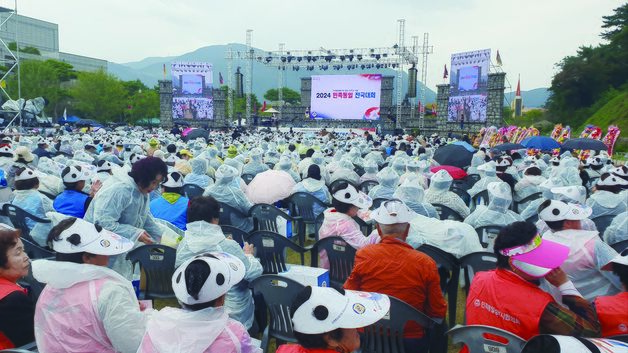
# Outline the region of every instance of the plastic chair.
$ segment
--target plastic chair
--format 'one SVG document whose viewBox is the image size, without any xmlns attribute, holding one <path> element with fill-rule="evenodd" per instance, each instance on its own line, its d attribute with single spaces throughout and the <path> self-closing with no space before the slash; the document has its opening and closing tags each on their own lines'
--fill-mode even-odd
<svg viewBox="0 0 628 353">
<path fill-rule="evenodd" d="M 487 250 L 492 252 L 495 239 L 499 233 L 503 226 L 499 225 L 486 225 L 488 226 L 477 227 L 476 230 L 480 242 L 484 249 L 488 249 Z"/>
<path fill-rule="evenodd" d="M 316 242 L 311 248 L 311 267 L 318 267 L 319 257 L 319 252 L 323 250 L 326 252 L 329 262 L 329 273 L 331 284 L 334 288 L 341 288 L 346 280 L 349 276 L 353 268 L 355 257 L 357 250 L 351 247 L 343 238 L 336 236 L 335 236 L 322 239 Z"/>
<path fill-rule="evenodd" d="M 372 232 L 373 228 L 373 225 L 374 224 L 365 222 L 364 220 L 357 216 L 356 215 L 353 219 L 360 227 L 360 228 L 365 235 L 366 236 L 367 236 Z"/>
<path fill-rule="evenodd" d="M 540 198 L 542 197 L 542 193 L 541 192 L 537 192 L 530 195 L 518 201 L 514 201 L 513 204 L 514 206 L 513 211 L 517 213 L 518 213 L 524 210 L 519 210 L 519 205 L 524 204 Z"/>
<path fill-rule="evenodd" d="M 601 237 L 604 233 L 606 229 L 612 222 L 616 215 L 605 215 L 603 216 L 599 216 L 592 219 L 592 220 L 595 224 L 598 232 Z"/>
<path fill-rule="evenodd" d="M 245 182 L 247 185 L 254 179 L 255 175 L 249 174 L 242 174 L 241 177 Z"/>
<path fill-rule="evenodd" d="M 194 198 L 198 196 L 202 196 L 204 189 L 201 187 L 195 184 L 185 184 L 183 187 L 183 192 L 186 197 L 190 199 Z"/>
<path fill-rule="evenodd" d="M 533 215 L 526 219 L 525 221 L 529 223 L 536 224 L 536 223 L 538 220 L 538 214 L 533 214 Z"/>
<path fill-rule="evenodd" d="M 468 183 L 464 179 L 462 180 L 458 179 L 460 180 L 453 180 L 452 184 L 452 188 L 453 187 L 461 189 L 465 191 L 469 189 Z"/>
<path fill-rule="evenodd" d="M 170 298 L 174 297 L 171 281 L 175 268 L 176 250 L 168 246 L 152 244 L 153 245 L 144 245 L 134 249 L 127 254 L 126 259 L 132 262 L 134 270 L 138 262 L 146 277 L 146 289 L 142 296 L 146 299 L 163 298 Z"/>
<path fill-rule="evenodd" d="M 468 296 L 469 289 L 472 281 L 476 273 L 482 271 L 487 271 L 492 270 L 496 268 L 497 258 L 495 254 L 490 252 L 474 252 L 466 255 L 459 259 L 460 265 L 462 269 L 465 282 L 465 292 Z"/>
<path fill-rule="evenodd" d="M 362 176 L 365 172 L 365 170 L 361 167 L 355 167 L 354 170 L 358 176 Z"/>
<path fill-rule="evenodd" d="M 454 220 L 462 222 L 464 221 L 464 218 L 458 213 L 452 209 L 444 205 L 435 203 L 437 204 L 432 204 L 437 211 L 439 215 L 440 220 Z"/>
<path fill-rule="evenodd" d="M 468 347 L 469 353 L 499 352 L 502 353 L 520 353 L 525 345 L 526 341 L 510 332 L 493 327 L 480 325 L 469 325 L 467 326 L 457 325 L 446 333 L 452 338 L 452 343 L 463 343 Z"/>
<path fill-rule="evenodd" d="M 464 180 L 468 183 L 467 184 L 469 187 L 470 188 L 481 179 L 481 176 L 478 174 L 470 174 L 466 176 Z"/>
<path fill-rule="evenodd" d="M 415 308 L 403 301 L 389 295 L 390 303 L 390 309 L 387 315 L 375 323 L 364 328 L 361 340 L 361 352 L 367 353 L 404 353 L 405 351 L 403 336 L 404 327 L 408 321 L 413 321 L 428 330 L 437 325 L 436 322 Z"/>
<path fill-rule="evenodd" d="M 25 251 L 31 260 L 49 258 L 54 257 L 56 253 L 49 249 L 39 246 L 37 243 L 22 237 L 22 241 L 24 246 Z"/>
<path fill-rule="evenodd" d="M 33 244 L 37 244 L 34 239 L 30 235 L 30 230 L 26 223 L 27 218 L 32 220 L 38 223 L 51 223 L 51 221 L 47 219 L 43 219 L 33 215 L 26 211 L 12 204 L 3 204 L 3 211 L 9 218 L 14 227 L 20 229 L 22 238 L 27 240 L 33 243 Z"/>
<path fill-rule="evenodd" d="M 454 325 L 456 318 L 457 299 L 460 269 L 460 264 L 457 258 L 451 254 L 433 246 L 426 244 L 422 244 L 417 250 L 421 251 L 432 258 L 437 263 L 440 280 L 441 289 L 445 295 L 447 293 L 449 316 L 449 322 Z"/>
<path fill-rule="evenodd" d="M 305 233 L 308 225 L 315 225 L 317 220 L 317 216 L 314 212 L 314 204 L 328 209 L 329 205 L 328 205 L 309 193 L 303 192 L 297 192 L 290 196 L 288 200 L 290 206 L 291 214 L 296 217 L 300 217 L 298 224 L 299 239 L 301 239 L 302 234 L 305 240 Z M 303 242 L 299 244 L 303 247 Z M 319 240 L 317 236 L 315 240 Z"/>
<path fill-rule="evenodd" d="M 467 205 L 469 205 L 471 200 L 471 198 L 467 191 L 464 189 L 460 187 L 456 186 L 452 186 L 450 189 L 450 191 L 454 193 L 460 197 L 464 202 Z"/>
<path fill-rule="evenodd" d="M 373 187 L 379 185 L 379 184 L 377 181 L 373 180 L 366 180 L 359 185 L 359 189 L 363 192 L 367 194 Z"/>
<path fill-rule="evenodd" d="M 626 335 L 619 335 L 607 337 L 609 339 L 611 339 L 623 342 L 628 343 L 628 334 L 624 334 Z"/>
<path fill-rule="evenodd" d="M 247 241 L 256 247 L 256 257 L 259 259 L 264 271 L 263 274 L 276 274 L 287 270 L 286 261 L 286 250 L 290 249 L 300 254 L 301 256 L 301 265 L 305 264 L 303 255 L 307 250 L 291 241 L 282 235 L 269 231 L 255 231 L 249 235 Z"/>
<path fill-rule="evenodd" d="M 275 165 L 274 163 L 266 162 L 265 164 L 272 170 L 274 169 Z"/>
<path fill-rule="evenodd" d="M 244 247 L 244 242 L 247 241 L 248 237 L 249 237 L 249 233 L 236 227 L 235 227 L 228 225 L 221 225 L 221 228 L 225 237 L 227 237 L 231 236 L 231 237 L 234 241 L 238 242 L 240 246 Z"/>
<path fill-rule="evenodd" d="M 628 249 L 628 240 L 625 240 L 609 245 L 614 249 L 619 253 L 621 253 L 625 250 Z"/>
<path fill-rule="evenodd" d="M 471 198 L 471 209 L 473 210 L 479 205 L 488 205 L 489 200 L 488 196 L 488 192 L 487 190 L 483 190 L 483 191 L 477 194 Z"/>
<path fill-rule="evenodd" d="M 290 313 L 290 308 L 296 296 L 305 286 L 289 278 L 277 275 L 262 275 L 251 282 L 250 285 L 256 298 L 256 310 L 262 311 L 260 321 L 265 323 L 267 318 L 269 318 L 269 323 L 264 330 L 261 343 L 264 352 L 268 352 L 270 339 L 276 338 L 278 347 L 280 342 L 296 342 L 293 332 L 293 328 Z"/>
<path fill-rule="evenodd" d="M 237 209 L 225 203 L 220 203 L 221 208 L 220 209 L 220 225 L 233 225 L 232 218 L 234 216 L 241 218 L 246 218 L 250 216 L 244 213 Z"/>
<path fill-rule="evenodd" d="M 57 197 L 56 196 L 50 193 L 39 190 L 38 189 L 39 193 L 40 193 L 52 200 L 53 200 Z"/>
<path fill-rule="evenodd" d="M 375 209 L 379 208 L 382 203 L 389 200 L 388 198 L 375 198 L 372 202 L 371 210 L 375 210 Z"/>
</svg>

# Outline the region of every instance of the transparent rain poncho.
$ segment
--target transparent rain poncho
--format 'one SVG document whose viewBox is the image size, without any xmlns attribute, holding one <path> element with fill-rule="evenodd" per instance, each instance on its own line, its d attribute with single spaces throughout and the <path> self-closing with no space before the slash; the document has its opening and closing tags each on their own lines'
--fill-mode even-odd
<svg viewBox="0 0 628 353">
<path fill-rule="evenodd" d="M 285 155 L 280 158 L 278 165 L 277 163 L 274 169 L 283 171 L 287 173 L 292 177 L 295 182 L 296 183 L 297 183 L 302 180 L 301 179 L 299 175 L 295 170 L 294 172 L 292 161 L 290 157 Z"/>
<path fill-rule="evenodd" d="M 393 197 L 402 201 L 411 209 L 415 212 L 426 217 L 439 218 L 437 211 L 432 205 L 423 201 L 424 197 L 424 190 L 419 186 L 410 180 L 406 180 L 402 185 L 400 185 L 394 193 Z"/>
<path fill-rule="evenodd" d="M 253 206 L 240 187 L 238 182 L 239 178 L 239 174 L 236 169 L 228 165 L 224 164 L 216 170 L 216 182 L 205 189 L 203 196 L 213 196 L 217 201 L 228 205 L 239 210 L 244 214 L 248 214 L 249 209 Z M 249 232 L 253 230 L 253 220 L 249 217 L 239 217 L 231 214 L 231 222 L 233 226 Z"/>
<path fill-rule="evenodd" d="M 605 242 L 611 245 L 623 241 L 628 240 L 628 211 L 615 216 L 613 220 L 604 233 L 603 237 Z"/>
<path fill-rule="evenodd" d="M 208 160 L 209 166 L 215 170 L 219 168 L 222 163 L 219 159 L 218 157 L 219 151 L 216 147 L 210 147 L 204 152 L 207 157 L 206 159 Z"/>
<path fill-rule="evenodd" d="M 548 179 L 544 182 L 539 185 L 539 187 L 542 193 L 542 197 L 538 199 L 531 201 L 528 205 L 524 210 L 520 212 L 521 217 L 525 220 L 533 216 L 538 214 L 538 207 L 546 200 L 550 200 L 554 198 L 554 194 L 551 192 L 551 188 L 565 186 L 560 178 L 554 177 Z"/>
<path fill-rule="evenodd" d="M 378 169 L 378 165 L 375 161 L 370 159 L 366 159 L 364 166 L 364 170 L 365 172 L 360 178 L 360 183 L 361 183 L 368 180 L 378 181 L 377 176 Z"/>
<path fill-rule="evenodd" d="M 624 191 L 616 194 L 612 192 L 604 190 L 596 190 L 585 203 L 592 208 L 592 213 L 590 217 L 591 219 L 602 216 L 609 215 L 617 215 L 627 211 L 628 196 L 628 192 Z"/>
<path fill-rule="evenodd" d="M 478 153 L 475 153 L 472 158 L 471 162 L 471 166 L 467 169 L 467 174 L 479 174 L 479 173 L 477 169 L 480 165 L 484 164 L 484 160 L 483 156 Z"/>
<path fill-rule="evenodd" d="M 380 198 L 392 199 L 395 191 L 399 182 L 399 175 L 390 167 L 385 167 L 377 174 L 379 185 L 374 186 L 369 192 L 368 196 L 373 199 Z"/>
<path fill-rule="evenodd" d="M 362 167 L 364 163 L 364 161 L 362 157 L 361 158 L 361 153 L 359 149 L 356 147 L 352 147 L 347 156 L 348 160 L 350 160 L 354 166 L 358 167 Z"/>
<path fill-rule="evenodd" d="M 469 209 L 462 199 L 456 194 L 450 191 L 449 190 L 454 179 L 444 170 L 440 170 L 432 176 L 429 188 L 426 192 L 424 198 L 425 202 L 432 204 L 441 204 L 450 208 L 460 214 L 465 219 L 469 214 Z"/>
<path fill-rule="evenodd" d="M 495 162 L 492 161 L 481 165 L 478 169 L 481 176 L 480 180 L 475 183 L 468 191 L 469 195 L 473 197 L 487 189 L 488 184 L 492 182 L 498 182 L 502 180 L 496 175 L 496 167 Z"/>
<path fill-rule="evenodd" d="M 385 163 L 383 156 L 381 152 L 377 151 L 371 151 L 363 158 L 366 160 L 372 160 L 379 166 L 380 166 Z"/>
<path fill-rule="evenodd" d="M 508 209 L 512 202 L 511 190 L 508 184 L 503 182 L 495 182 L 496 185 L 491 183 L 488 192 L 489 202 L 488 206 L 482 205 L 478 205 L 474 211 L 463 221 L 475 228 L 491 225 L 504 226 L 519 221 L 523 221 L 520 215 Z"/>
<path fill-rule="evenodd" d="M 392 162 L 391 166 L 392 168 L 398 175 L 399 176 L 403 175 L 406 171 L 406 167 L 407 161 L 403 158 L 395 157 Z"/>
<path fill-rule="evenodd" d="M 202 188 L 205 188 L 212 184 L 213 184 L 213 180 L 207 175 L 208 165 L 207 159 L 199 158 L 195 158 L 189 161 L 192 170 L 191 173 L 187 174 L 184 179 L 184 184 L 193 184 L 198 186 Z"/>
<path fill-rule="evenodd" d="M 250 157 L 250 161 L 244 165 L 242 170 L 242 174 L 248 174 L 255 175 L 270 169 L 267 165 L 262 162 L 263 154 L 262 150 L 258 148 L 251 149 Z"/>
<path fill-rule="evenodd" d="M 353 164 L 348 160 L 344 159 L 336 163 L 337 168 L 332 174 L 330 179 L 330 183 L 332 183 L 336 180 L 343 179 L 349 181 L 354 184 L 359 184 L 359 176 L 353 169 Z"/>
</svg>

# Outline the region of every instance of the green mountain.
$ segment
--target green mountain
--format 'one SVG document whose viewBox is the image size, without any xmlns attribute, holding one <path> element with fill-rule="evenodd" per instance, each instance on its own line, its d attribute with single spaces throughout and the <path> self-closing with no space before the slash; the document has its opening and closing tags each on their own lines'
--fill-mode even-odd
<svg viewBox="0 0 628 353">
<path fill-rule="evenodd" d="M 521 91 L 522 98 L 524 107 L 531 108 L 539 108 L 543 107 L 551 94 L 547 88 L 537 88 L 527 91 Z M 505 93 L 504 100 L 504 105 L 509 106 L 515 97 L 515 91 Z"/>
<path fill-rule="evenodd" d="M 139 61 L 119 64 L 110 62 L 108 66 L 108 71 L 123 80 L 140 80 L 150 87 L 156 85 L 158 80 L 164 79 L 163 66 L 166 63 L 167 73 L 166 79 L 170 79 L 170 63 L 174 61 L 193 61 L 208 62 L 213 64 L 214 74 L 213 81 L 215 86 L 219 86 L 219 72 L 223 76 L 225 84 L 227 83 L 227 62 L 225 58 L 228 45 L 213 45 L 200 48 L 196 50 L 179 56 L 163 57 L 150 57 Z M 277 68 L 266 66 L 256 60 L 253 65 L 253 93 L 257 95 L 258 99 L 263 100 L 263 95 L 267 90 L 278 86 L 278 79 Z M 302 77 L 325 74 L 353 74 L 364 73 L 367 71 L 355 70 L 349 70 L 306 71 L 302 69 L 294 72 L 289 64 L 284 75 L 286 86 L 300 92 L 300 81 Z M 393 76 L 397 73 L 391 69 L 374 69 L 367 72 Z M 426 103 L 435 102 L 436 94 L 433 90 L 426 88 Z M 245 61 L 235 59 L 233 63 L 233 73 L 240 66 L 243 74 Z M 229 45 L 234 51 L 245 52 L 246 46 L 235 43 Z M 407 74 L 404 72 L 403 92 L 407 92 Z M 254 49 L 260 52 L 266 52 L 261 49 Z"/>
</svg>

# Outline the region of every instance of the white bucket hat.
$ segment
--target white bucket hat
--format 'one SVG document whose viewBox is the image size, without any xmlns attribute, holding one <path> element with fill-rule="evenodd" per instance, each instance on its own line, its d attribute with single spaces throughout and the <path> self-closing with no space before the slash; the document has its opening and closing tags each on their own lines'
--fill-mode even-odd
<svg viewBox="0 0 628 353">
<path fill-rule="evenodd" d="M 384 202 L 375 210 L 371 214 L 371 218 L 380 224 L 388 225 L 402 223 L 408 223 L 418 215 L 409 208 L 400 200 L 396 199 L 392 199 Z"/>
<path fill-rule="evenodd" d="M 364 193 L 359 191 L 351 184 L 347 184 L 347 188 L 336 191 L 333 195 L 334 199 L 344 203 L 351 204 L 361 209 L 365 209 L 369 208 L 372 204 L 372 200 L 369 196 Z"/>
<path fill-rule="evenodd" d="M 28 180 L 33 179 L 38 177 L 37 173 L 33 171 L 33 170 L 29 168 L 24 168 L 20 173 L 16 174 L 14 180 L 17 181 Z"/>
<path fill-rule="evenodd" d="M 389 297 L 383 294 L 357 291 L 346 290 L 344 295 L 332 288 L 326 287 L 308 287 L 304 290 L 312 289 L 308 299 L 295 310 L 292 318 L 294 331 L 305 334 L 321 334 L 340 328 L 348 329 L 365 327 L 378 321 L 388 313 L 390 306 Z"/>
<path fill-rule="evenodd" d="M 207 254 L 199 255 L 189 259 L 176 269 L 172 277 L 172 285 L 174 293 L 178 300 L 185 304 L 190 305 L 205 303 L 209 302 L 218 298 L 225 294 L 230 289 L 244 278 L 246 270 L 243 262 L 236 257 L 230 254 L 219 252 L 212 252 Z M 210 275 L 206 280 L 198 294 L 198 298 L 195 298 L 188 293 L 185 276 L 185 271 L 190 264 L 197 260 L 204 261 L 210 268 Z"/>
<path fill-rule="evenodd" d="M 184 183 L 183 182 L 183 177 L 181 173 L 177 172 L 171 172 L 166 176 L 166 180 L 162 183 L 162 186 L 172 188 L 178 188 L 183 187 Z"/>
<path fill-rule="evenodd" d="M 551 203 L 539 213 L 539 218 L 547 222 L 570 220 L 580 220 L 587 219 L 592 213 L 592 208 L 570 203 L 565 203 L 561 201 L 551 200 Z"/>
<path fill-rule="evenodd" d="M 90 175 L 87 170 L 82 169 L 80 166 L 67 166 L 62 172 L 62 178 L 64 183 L 75 183 L 81 181 L 85 181 L 89 179 Z"/>
<path fill-rule="evenodd" d="M 67 254 L 85 252 L 98 255 L 106 255 L 108 256 L 121 254 L 130 250 L 133 246 L 133 242 L 112 232 L 95 225 L 82 219 L 76 219 L 73 225 L 59 234 L 59 240 L 52 240 L 52 248 L 57 252 Z"/>
</svg>

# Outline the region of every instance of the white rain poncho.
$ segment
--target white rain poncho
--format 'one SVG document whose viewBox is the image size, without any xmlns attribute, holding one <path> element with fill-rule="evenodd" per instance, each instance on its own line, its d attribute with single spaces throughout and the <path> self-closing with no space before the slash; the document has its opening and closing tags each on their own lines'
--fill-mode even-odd
<svg viewBox="0 0 628 353">
<path fill-rule="evenodd" d="M 624 191 L 616 194 L 605 190 L 598 190 L 592 194 L 586 202 L 586 204 L 592 208 L 592 213 L 590 217 L 592 219 L 600 216 L 609 215 L 617 215 L 627 211 L 628 196 L 628 192 Z"/>
<path fill-rule="evenodd" d="M 523 221 L 520 215 L 508 209 L 512 202 L 511 190 L 508 184 L 503 182 L 497 182 L 489 184 L 488 191 L 489 202 L 488 206 L 478 205 L 474 211 L 463 221 L 475 228 L 491 225 L 505 226 L 518 221 Z"/>
<path fill-rule="evenodd" d="M 357 147 L 353 147 L 349 152 L 347 155 L 348 160 L 350 160 L 354 166 L 358 167 L 362 167 L 364 165 L 364 161 L 362 157 L 361 158 L 361 153 L 359 149 Z"/>
<path fill-rule="evenodd" d="M 371 151 L 363 158 L 366 160 L 371 160 L 375 162 L 378 166 L 380 166 L 385 163 L 382 153 L 379 151 Z"/>
<path fill-rule="evenodd" d="M 573 186 L 582 185 L 582 180 L 579 175 L 579 171 L 577 167 L 565 167 L 563 168 L 559 168 L 558 175 L 563 181 L 564 186 Z"/>
<path fill-rule="evenodd" d="M 40 193 L 34 189 L 30 189 L 26 190 L 13 190 L 14 198 L 10 203 L 39 218 L 46 219 L 46 213 L 54 211 L 52 200 Z M 46 247 L 47 245 L 46 241 L 48 233 L 53 226 L 49 223 L 38 223 L 30 219 L 26 219 L 26 224 L 29 228 L 31 237 L 42 247 Z"/>
<path fill-rule="evenodd" d="M 150 196 L 141 192 L 133 179 L 128 174 L 116 173 L 103 185 L 94 198 L 86 211 L 84 219 L 89 222 L 96 224 L 136 243 L 140 235 L 145 231 L 157 242 L 159 241 L 163 230 L 155 221 L 150 212 Z M 129 279 L 131 278 L 131 263 L 124 259 L 124 255 L 119 255 L 109 263 L 115 262 L 113 268 L 119 273 Z"/>
<path fill-rule="evenodd" d="M 392 162 L 391 166 L 392 168 L 398 175 L 399 176 L 403 175 L 406 171 L 406 166 L 407 162 L 405 158 L 397 157 L 395 157 Z"/>
<path fill-rule="evenodd" d="M 377 163 L 373 160 L 367 159 L 364 165 L 364 169 L 365 173 L 361 176 L 360 177 L 360 183 L 361 183 L 368 180 L 377 181 L 377 177 L 378 167 Z"/>
<path fill-rule="evenodd" d="M 542 176 L 528 175 L 524 175 L 520 181 L 516 184 L 514 189 L 516 194 L 515 195 L 515 200 L 521 200 L 533 194 L 541 191 L 539 185 L 544 182 L 546 178 Z M 518 206 L 522 209 L 526 207 L 528 203 Z"/>
<path fill-rule="evenodd" d="M 197 221 L 187 224 L 187 229 L 183 239 L 177 248 L 175 267 L 179 267 L 185 261 L 197 255 L 210 252 L 223 252 L 228 253 L 237 257 L 244 263 L 246 272 L 245 276 L 242 282 L 229 290 L 226 295 L 225 304 L 230 317 L 242 323 L 247 329 L 251 328 L 254 318 L 253 314 L 255 308 L 251 292 L 247 283 L 262 275 L 263 269 L 258 259 L 252 256 L 247 256 L 237 242 L 231 239 L 227 239 L 223 233 L 220 226 L 203 221 Z"/>
<path fill-rule="evenodd" d="M 442 221 L 436 218 L 426 217 L 418 214 L 410 223 L 410 230 L 407 237 L 406 242 L 414 248 L 418 248 L 421 244 L 428 244 L 436 247 L 453 255 L 458 259 L 468 254 L 476 252 L 484 251 L 476 232 L 472 227 L 459 221 L 447 220 Z"/>
<path fill-rule="evenodd" d="M 484 164 L 484 160 L 483 153 L 481 154 L 478 152 L 473 155 L 471 162 L 471 166 L 466 170 L 467 174 L 479 174 L 479 172 L 476 168 L 483 164 Z"/>
<path fill-rule="evenodd" d="M 572 203 L 587 207 L 585 204 L 586 200 L 586 188 L 580 185 L 578 186 L 574 186 L 554 188 L 551 189 L 552 193 L 552 199 L 565 202 L 566 203 Z M 589 218 L 580 221 L 581 227 L 582 230 L 597 231 L 595 223 Z M 539 219 L 536 224 L 541 234 L 550 229 L 543 220 Z"/>
<path fill-rule="evenodd" d="M 392 199 L 399 182 L 399 175 L 390 167 L 384 167 L 377 175 L 379 184 L 370 189 L 368 195 L 373 199 L 379 198 Z"/>
<path fill-rule="evenodd" d="M 280 154 L 272 144 L 271 146 L 272 148 L 268 151 L 266 153 L 264 157 L 264 162 L 267 163 L 277 164 L 279 160 L 280 156 Z"/>
<path fill-rule="evenodd" d="M 240 177 L 236 169 L 224 163 L 216 172 L 216 182 L 205 189 L 203 196 L 211 196 L 221 203 L 224 203 L 238 210 L 244 214 L 248 214 L 249 210 L 253 205 L 239 186 Z M 245 231 L 249 232 L 253 230 L 253 220 L 249 217 L 240 217 L 235 215 L 231 215 L 231 221 L 232 225 Z"/>
<path fill-rule="evenodd" d="M 337 180 L 342 179 L 349 181 L 356 185 L 359 183 L 360 176 L 353 170 L 353 165 L 350 161 L 344 159 L 336 163 L 337 167 L 333 173 L 330 178 L 330 184 Z"/>
<path fill-rule="evenodd" d="M 437 210 L 430 204 L 423 201 L 424 197 L 424 190 L 416 183 L 409 179 L 408 179 L 401 185 L 400 185 L 394 193 L 393 197 L 402 201 L 411 209 L 415 212 L 426 217 L 430 217 L 438 219 L 439 217 Z"/>
<path fill-rule="evenodd" d="M 552 188 L 564 186 L 562 179 L 555 177 L 548 179 L 539 185 L 540 190 L 542 193 L 542 197 L 538 199 L 534 200 L 529 203 L 525 209 L 520 210 L 520 214 L 523 219 L 526 220 L 533 216 L 538 214 L 538 208 L 545 200 L 549 200 L 554 199 L 554 195 L 551 191 Z"/>
<path fill-rule="evenodd" d="M 219 152 L 217 148 L 215 147 L 210 147 L 204 152 L 207 160 L 208 160 L 209 166 L 216 170 L 222 165 L 222 163 L 219 159 L 218 156 Z"/>
<path fill-rule="evenodd" d="M 613 220 L 610 225 L 606 229 L 604 236 L 604 240 L 606 243 L 611 245 L 623 241 L 628 240 L 628 211 L 615 216 Z"/>
<path fill-rule="evenodd" d="M 450 174 L 444 170 L 440 170 L 432 176 L 430 185 L 424 196 L 424 201 L 433 204 L 440 204 L 450 208 L 458 213 L 461 217 L 466 218 L 469 214 L 469 209 L 462 199 L 456 194 L 450 191 L 449 190 L 453 180 Z"/>
<path fill-rule="evenodd" d="M 561 265 L 561 269 L 563 269 L 578 290 L 587 301 L 592 301 L 598 296 L 607 296 L 619 293 L 622 289 L 619 279 L 609 271 L 602 271 L 601 268 L 617 256 L 617 252 L 601 240 L 597 232 L 570 229 L 556 232 L 547 232 L 543 234 L 543 238 L 560 243 L 569 247 L 570 251 L 568 259 Z"/>
<path fill-rule="evenodd" d="M 35 332 L 37 336 L 44 335 L 59 338 L 58 342 L 65 352 L 80 351 L 79 347 L 71 345 L 76 343 L 76 339 L 68 336 L 69 333 L 56 331 L 61 327 L 75 327 L 76 331 L 85 333 L 89 338 L 83 337 L 82 341 L 91 339 L 96 341 L 107 340 L 116 352 L 127 353 L 135 352 L 139 346 L 144 333 L 147 315 L 140 310 L 136 297 L 130 282 L 115 272 L 108 268 L 100 266 L 43 260 L 37 260 L 32 263 L 33 275 L 37 281 L 46 284 L 45 291 L 54 291 L 56 296 L 63 296 L 67 289 L 81 283 L 105 280 L 99 292 L 89 293 L 86 286 L 85 296 L 90 296 L 93 304 L 93 309 L 101 321 L 104 332 L 88 327 L 76 327 L 77 322 L 68 322 L 66 311 L 81 310 L 81 306 L 59 308 L 54 301 L 48 302 L 38 302 L 36 313 Z M 38 343 L 42 341 L 42 337 L 37 337 Z M 44 347 L 38 347 L 42 352 Z"/>
<path fill-rule="evenodd" d="M 282 156 L 280 159 L 278 164 L 276 164 L 275 169 L 276 170 L 284 171 L 290 175 L 297 184 L 301 179 L 298 173 L 294 171 L 292 161 L 289 156 Z"/>
<path fill-rule="evenodd" d="M 61 171 L 63 170 L 64 166 L 47 157 L 41 157 L 38 162 L 37 169 L 42 172 L 47 174 L 56 176 L 60 177 L 61 175 Z"/>
<path fill-rule="evenodd" d="M 248 174 L 255 175 L 270 169 L 267 165 L 263 163 L 263 153 L 261 149 L 257 148 L 253 148 L 250 152 L 250 161 L 244 165 L 242 170 L 242 174 Z"/>
<path fill-rule="evenodd" d="M 195 158 L 189 161 L 191 166 L 192 172 L 185 176 L 184 180 L 184 184 L 193 184 L 198 186 L 202 188 L 205 188 L 212 184 L 213 184 L 213 180 L 207 175 L 208 165 L 207 159 L 199 158 Z"/>
<path fill-rule="evenodd" d="M 125 163 L 113 153 L 111 152 L 103 152 L 98 156 L 99 160 L 105 160 L 116 165 L 121 166 Z"/>
<path fill-rule="evenodd" d="M 496 174 L 496 165 L 493 160 L 478 167 L 481 177 L 468 191 L 469 195 L 473 197 L 487 189 L 488 184 L 495 182 L 500 182 L 501 180 Z"/>
</svg>

